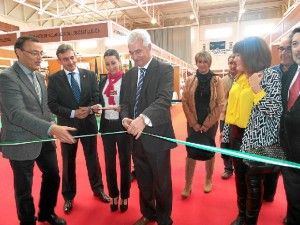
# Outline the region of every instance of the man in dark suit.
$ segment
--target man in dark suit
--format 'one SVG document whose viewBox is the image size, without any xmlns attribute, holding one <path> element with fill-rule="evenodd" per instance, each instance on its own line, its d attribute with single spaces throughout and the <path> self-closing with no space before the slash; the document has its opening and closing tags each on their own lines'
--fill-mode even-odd
<svg viewBox="0 0 300 225">
<path fill-rule="evenodd" d="M 102 180 L 102 174 L 99 162 L 97 150 L 97 137 L 96 135 L 98 130 L 96 118 L 92 111 L 89 107 L 97 103 L 99 95 L 96 77 L 94 72 L 84 69 L 77 68 L 77 59 L 73 48 L 69 45 L 65 44 L 61 44 L 58 48 L 56 53 L 58 62 L 62 65 L 63 69 L 48 77 L 48 105 L 53 114 L 57 114 L 58 124 L 77 128 L 76 135 L 87 135 L 96 134 L 92 136 L 80 138 L 82 144 L 87 167 L 90 185 L 95 196 L 99 198 L 103 202 L 107 203 L 111 200 L 104 192 L 104 188 Z M 69 213 L 73 207 L 73 200 L 76 194 L 76 165 L 75 165 L 78 142 L 74 144 L 61 144 L 63 164 L 62 193 L 65 201 L 64 208 L 64 213 Z"/>
<path fill-rule="evenodd" d="M 170 149 L 176 147 L 175 143 L 169 142 L 159 138 L 141 133 L 143 132 L 171 138 L 175 137 L 172 125 L 170 110 L 173 91 L 173 70 L 172 66 L 161 62 L 151 56 L 151 42 L 150 35 L 144 30 L 133 30 L 130 34 L 128 40 L 128 46 L 131 57 L 134 61 L 135 67 L 128 72 L 125 80 L 124 97 L 121 106 L 121 114 L 123 125 L 127 130 L 129 134 L 132 134 L 135 138 L 133 142 L 133 160 L 135 167 L 136 176 L 140 193 L 140 210 L 143 216 L 133 224 L 138 225 L 145 225 L 152 221 L 156 220 L 159 225 L 168 225 L 173 223 L 171 218 L 172 204 L 172 188 L 170 158 Z"/>
<path fill-rule="evenodd" d="M 36 163 L 42 173 L 42 180 L 40 194 L 38 220 L 42 222 L 46 221 L 53 225 L 62 225 L 66 224 L 65 220 L 58 217 L 54 211 L 56 204 L 60 180 L 56 151 L 54 142 L 30 142 L 37 139 L 46 138 L 52 135 L 62 141 L 71 144 L 76 142 L 68 131 L 75 131 L 74 128 L 58 126 L 54 124 L 54 119 L 47 105 L 47 93 L 44 80 L 41 74 L 38 73 L 43 54 L 43 50 L 42 45 L 38 39 L 33 37 L 24 36 L 18 38 L 14 47 L 15 53 L 18 59 L 12 66 L 3 71 L 0 75 L 0 106 L 2 126 L 2 142 L 27 142 L 27 144 L 13 145 L 6 145 L 2 146 L 3 157 L 9 159 L 10 164 L 13 171 L 15 196 L 18 218 L 21 225 L 36 225 L 35 209 L 32 194 L 32 184 L 34 163 Z"/>
<path fill-rule="evenodd" d="M 300 89 L 300 27 L 296 27 L 292 32 L 290 37 L 291 39 L 292 56 L 296 64 L 292 65 L 287 72 L 283 74 L 282 81 L 282 91 L 283 111 L 281 131 L 281 139 L 288 161 L 292 161 L 300 163 L 300 99 L 299 95 Z M 300 170 L 287 167 L 283 167 L 282 171 L 288 206 L 287 215 L 287 225 L 300 225 L 300 197 L 299 193 L 300 187 Z"/>
</svg>

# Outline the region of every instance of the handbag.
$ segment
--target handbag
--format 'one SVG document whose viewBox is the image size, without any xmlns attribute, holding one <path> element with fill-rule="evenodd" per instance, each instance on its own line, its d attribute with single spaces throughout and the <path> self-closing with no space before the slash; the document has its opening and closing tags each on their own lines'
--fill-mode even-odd
<svg viewBox="0 0 300 225">
<path fill-rule="evenodd" d="M 216 152 L 212 152 L 204 150 L 199 149 L 194 147 L 186 146 L 187 154 L 188 154 L 188 158 L 193 158 L 191 159 L 205 161 L 210 159 L 214 157 L 215 153 Z M 210 146 L 215 145 L 211 138 L 204 133 L 198 132 L 192 132 L 186 139 L 187 142 L 191 142 L 192 143 L 206 145 Z"/>
<path fill-rule="evenodd" d="M 266 174 L 271 173 L 275 173 L 280 171 L 280 167 L 281 166 L 272 164 L 244 159 L 243 162 L 246 166 L 247 168 L 247 174 L 249 175 Z M 278 159 L 285 159 L 285 155 L 283 150 L 279 143 L 276 143 L 269 146 L 261 147 L 256 149 L 252 149 L 248 151 L 250 153 Z"/>
</svg>

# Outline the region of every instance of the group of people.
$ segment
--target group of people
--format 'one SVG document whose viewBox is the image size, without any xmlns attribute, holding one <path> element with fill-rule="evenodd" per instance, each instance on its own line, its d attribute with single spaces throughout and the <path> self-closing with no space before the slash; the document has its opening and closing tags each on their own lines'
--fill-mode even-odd
<svg viewBox="0 0 300 225">
<path fill-rule="evenodd" d="M 228 58 L 229 74 L 221 80 L 210 71 L 211 58 L 208 52 L 203 51 L 196 54 L 195 61 L 198 68 L 195 75 L 186 79 L 182 100 L 183 109 L 187 119 L 188 135 L 192 132 L 203 132 L 214 139 L 215 135 L 214 128 L 218 123 L 220 117 L 220 129 L 222 133 L 221 147 L 283 160 L 293 161 L 299 163 L 299 121 L 300 63 L 300 27 L 294 29 L 289 37 L 282 39 L 279 48 L 280 64 L 271 68 L 271 51 L 265 40 L 258 37 L 248 37 L 236 43 L 233 47 L 233 54 Z M 234 169 L 237 199 L 238 216 L 230 225 L 256 225 L 263 200 L 268 201 L 273 201 L 276 189 L 279 171 L 258 170 L 258 164 L 249 160 L 223 155 L 225 170 L 221 178 L 226 179 L 232 176 Z M 282 223 L 292 225 L 300 224 L 300 199 L 298 194 L 300 174 L 299 169 L 284 167 L 280 169 L 283 175 L 284 185 L 286 192 L 288 206 L 287 215 Z M 181 197 L 187 198 L 191 194 L 193 176 L 196 162 L 188 156 L 186 160 L 185 186 Z M 213 170 L 212 160 L 207 160 L 206 165 L 206 177 L 204 192 L 210 192 L 212 187 L 211 174 Z M 210 146 L 215 146 L 215 142 L 211 142 Z"/>
<path fill-rule="evenodd" d="M 58 216 L 55 211 L 60 181 L 55 142 L 51 141 L 41 142 L 21 143 L 25 142 L 54 137 L 61 142 L 62 166 L 62 194 L 65 201 L 63 208 L 66 215 L 72 211 L 76 192 L 76 157 L 79 139 L 82 144 L 91 188 L 95 196 L 105 203 L 110 203 L 111 211 L 116 211 L 120 207 L 121 212 L 127 211 L 130 194 L 131 173 L 131 150 L 135 168 L 135 172 L 140 192 L 140 208 L 142 215 L 134 224 L 146 224 L 150 221 L 156 221 L 160 224 L 172 224 L 171 214 L 172 208 L 172 190 L 170 158 L 170 149 L 177 145 L 151 136 L 140 135 L 144 131 L 172 138 L 175 137 L 171 120 L 170 109 L 173 91 L 173 70 L 172 66 L 162 62 L 153 57 L 151 53 L 151 39 L 149 33 L 144 30 L 137 29 L 132 31 L 128 38 L 128 46 L 131 57 L 136 66 L 125 75 L 122 71 L 119 53 L 113 49 L 108 49 L 104 55 L 104 61 L 109 75 L 98 84 L 95 73 L 91 71 L 77 67 L 77 60 L 75 52 L 71 45 L 61 43 L 56 52 L 57 60 L 63 69 L 49 76 L 47 88 L 42 76 L 39 72 L 41 60 L 44 55 L 42 44 L 37 38 L 29 36 L 20 36 L 13 47 L 18 60 L 13 65 L 0 74 L 0 104 L 2 115 L 2 133 L 1 142 L 22 142 L 17 146 L 4 145 L 2 149 L 3 157 L 9 159 L 14 178 L 14 187 L 17 212 L 20 225 L 35 225 L 37 220 L 42 222 L 46 221 L 52 225 L 63 225 L 67 222 Z M 102 135 L 107 183 L 109 196 L 105 195 L 97 149 L 97 136 L 98 130 L 95 113 L 101 113 L 100 132 L 104 134 L 110 131 L 110 135 Z M 36 218 L 35 208 L 32 195 L 33 169 L 35 162 L 42 173 L 42 183 L 40 192 L 39 211 Z M 118 187 L 116 167 L 116 160 L 117 150 L 119 157 L 121 178 L 120 187 Z M 57 117 L 57 121 L 53 118 L 54 113 Z"/>
<path fill-rule="evenodd" d="M 53 137 L 61 141 L 62 167 L 62 194 L 65 201 L 63 210 L 66 214 L 72 211 L 76 190 L 76 156 L 79 139 L 82 144 L 91 188 L 95 196 L 105 203 L 110 203 L 111 211 L 125 212 L 128 208 L 130 193 L 130 172 L 132 155 L 139 192 L 141 216 L 133 225 L 145 225 L 155 220 L 160 225 L 172 225 L 172 188 L 170 151 L 177 144 L 150 135 L 142 134 L 143 132 L 175 139 L 170 110 L 173 93 L 173 69 L 171 65 L 162 62 L 152 56 L 150 34 L 144 30 L 138 29 L 132 31 L 128 38 L 128 50 L 136 66 L 124 74 L 120 68 L 121 62 L 117 50 L 109 49 L 103 55 L 108 74 L 98 85 L 95 74 L 88 70 L 77 68 L 75 51 L 69 44 L 60 44 L 56 53 L 58 62 L 63 69 L 50 76 L 47 87 L 38 71 L 44 54 L 42 45 L 36 37 L 22 36 L 17 39 L 14 48 L 18 61 L 0 74 L 0 103 L 2 126 L 1 142 L 27 142 L 16 146 L 2 145 L 3 157 L 8 159 L 13 172 L 15 197 L 18 217 L 21 225 L 35 225 L 37 221 L 46 221 L 52 225 L 63 225 L 67 222 L 55 214 L 55 210 L 60 181 L 55 142 L 51 141 L 27 143 L 28 141 Z M 233 53 L 227 61 L 232 73 L 222 79 L 211 71 L 212 57 L 207 51 L 196 53 L 195 60 L 197 68 L 196 74 L 187 79 L 183 90 L 182 103 L 187 122 L 188 135 L 196 132 L 205 133 L 211 146 L 215 146 L 215 139 L 221 114 L 222 145 L 234 150 L 259 154 L 300 163 L 299 145 L 300 69 L 300 28 L 294 28 L 289 40 L 280 44 L 279 52 L 291 53 L 289 58 L 282 54 L 280 72 L 271 67 L 271 52 L 265 41 L 258 37 L 250 37 L 237 42 L 233 47 Z M 263 198 L 263 182 L 267 183 L 267 177 L 259 173 L 253 173 L 244 159 L 232 158 L 223 155 L 225 170 L 222 176 L 223 180 L 231 177 L 234 169 L 239 216 L 230 225 L 256 225 Z M 300 225 L 300 199 L 298 194 L 300 174 L 299 170 L 285 167 L 282 170 L 288 205 L 286 225 Z M 105 160 L 105 167 L 109 196 L 105 195 L 97 149 L 97 136 L 98 130 L 95 113 L 101 113 L 100 133 L 102 138 Z M 35 162 L 42 173 L 42 181 L 37 218 L 31 192 L 32 188 L 33 169 Z M 186 157 L 185 186 L 181 194 L 185 199 L 190 195 L 196 162 L 193 158 Z M 209 193 L 212 189 L 212 177 L 215 158 L 205 161 L 206 175 L 204 192 Z M 116 157 L 118 152 L 120 167 L 120 188 L 117 181 Z M 269 152 L 268 147 L 280 143 L 282 147 Z M 278 172 L 271 179 L 275 187 L 278 177 Z M 57 115 L 57 125 L 53 115 Z"/>
</svg>

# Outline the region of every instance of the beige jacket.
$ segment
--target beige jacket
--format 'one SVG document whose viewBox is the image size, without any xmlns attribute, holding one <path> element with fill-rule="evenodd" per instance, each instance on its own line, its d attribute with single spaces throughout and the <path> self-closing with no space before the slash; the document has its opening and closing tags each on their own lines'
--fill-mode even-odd
<svg viewBox="0 0 300 225">
<path fill-rule="evenodd" d="M 222 78 L 223 85 L 224 89 L 225 101 L 224 107 L 220 116 L 220 120 L 223 120 L 224 122 L 225 118 L 226 112 L 228 100 L 229 94 L 229 92 L 232 86 L 233 82 L 233 78 L 228 74 Z"/>
<path fill-rule="evenodd" d="M 224 91 L 223 83 L 220 77 L 216 76 L 213 76 L 210 83 L 211 94 L 210 105 L 210 113 L 206 118 L 203 124 L 205 127 L 210 128 L 218 121 L 225 104 Z M 195 76 L 191 76 L 187 78 L 183 91 L 182 100 L 182 104 L 185 115 L 189 126 L 192 127 L 198 124 L 197 116 L 196 112 L 195 103 L 195 91 L 198 84 L 198 80 Z"/>
</svg>

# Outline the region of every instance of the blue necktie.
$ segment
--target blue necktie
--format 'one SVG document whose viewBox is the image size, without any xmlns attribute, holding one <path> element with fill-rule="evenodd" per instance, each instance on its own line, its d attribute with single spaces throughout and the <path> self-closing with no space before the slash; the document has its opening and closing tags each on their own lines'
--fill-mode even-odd
<svg viewBox="0 0 300 225">
<path fill-rule="evenodd" d="M 140 74 L 138 83 L 137 87 L 135 100 L 134 111 L 134 117 L 135 119 L 138 115 L 138 105 L 141 92 L 143 82 L 144 76 L 145 78 L 146 69 L 144 68 L 140 68 Z"/>
<path fill-rule="evenodd" d="M 75 97 L 78 102 L 79 102 L 80 98 L 80 89 L 78 84 L 74 77 L 75 72 L 74 74 L 74 72 L 68 74 L 71 76 L 71 86 Z"/>
</svg>

